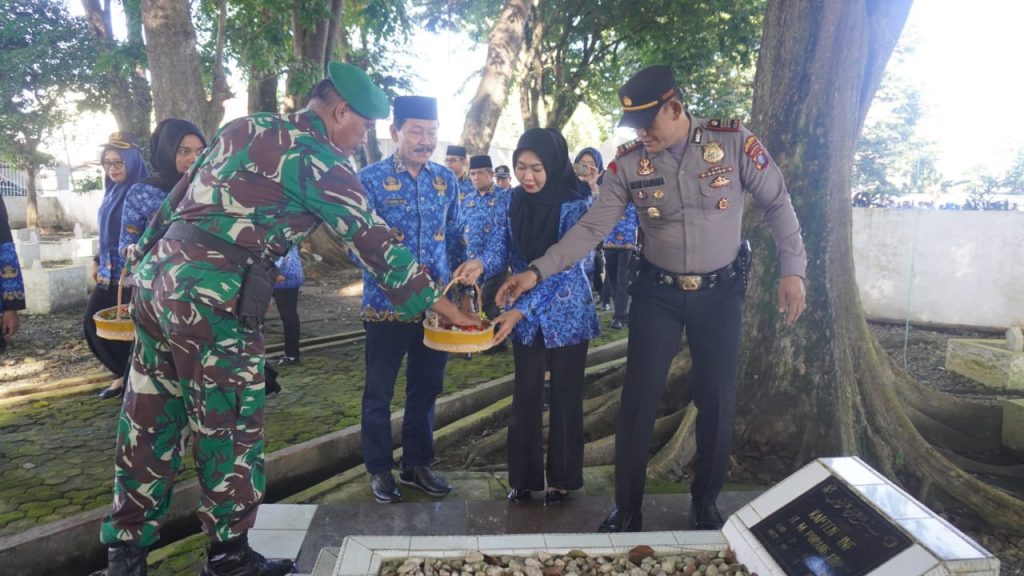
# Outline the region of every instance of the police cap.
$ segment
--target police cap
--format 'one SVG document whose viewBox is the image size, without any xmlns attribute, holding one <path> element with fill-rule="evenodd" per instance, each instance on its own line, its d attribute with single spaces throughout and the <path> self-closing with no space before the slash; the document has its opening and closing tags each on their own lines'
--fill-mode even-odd
<svg viewBox="0 0 1024 576">
<path fill-rule="evenodd" d="M 645 68 L 635 74 L 619 89 L 618 93 L 623 109 L 623 113 L 618 125 L 635 128 L 647 128 L 652 124 L 662 104 L 670 100 L 678 91 L 675 74 L 671 67 L 664 65 L 653 65 Z"/>
<path fill-rule="evenodd" d="M 511 177 L 511 173 L 510 168 L 506 165 L 500 165 L 495 168 L 495 177 Z"/>
<path fill-rule="evenodd" d="M 364 117 L 372 119 L 382 119 L 387 118 L 389 111 L 387 96 L 369 77 L 364 71 L 350 64 L 345 63 L 331 62 L 328 66 L 328 76 L 334 88 L 351 107 L 355 112 Z"/>
</svg>

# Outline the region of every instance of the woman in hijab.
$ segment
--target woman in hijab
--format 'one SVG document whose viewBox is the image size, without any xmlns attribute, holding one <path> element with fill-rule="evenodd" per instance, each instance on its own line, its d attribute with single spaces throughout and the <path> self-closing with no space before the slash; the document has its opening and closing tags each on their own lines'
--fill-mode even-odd
<svg viewBox="0 0 1024 576">
<path fill-rule="evenodd" d="M 135 243 L 143 232 L 150 217 L 159 207 L 168 193 L 192 164 L 206 145 L 200 130 L 190 122 L 177 119 L 166 119 L 159 124 L 150 139 L 150 162 L 156 173 L 145 178 L 131 186 L 125 197 L 116 231 L 117 239 L 117 252 L 122 260 L 128 246 Z M 123 393 L 124 378 L 118 378 L 109 388 L 100 393 L 100 398 L 111 398 L 119 396 Z M 129 373 L 130 353 L 123 366 L 124 376 Z M 130 294 L 126 289 L 125 298 L 130 300 Z"/>
<path fill-rule="evenodd" d="M 117 305 L 119 285 L 124 260 L 118 249 L 118 240 L 121 228 L 122 209 L 129 190 L 148 175 L 134 136 L 123 132 L 114 132 L 103 147 L 100 157 L 105 174 L 105 193 L 98 212 L 99 236 L 99 253 L 94 259 L 94 277 L 96 284 L 87 305 L 83 322 L 85 338 L 92 352 L 103 365 L 117 376 L 110 387 L 99 394 L 104 398 L 113 397 L 121 387 L 126 367 L 130 357 L 131 343 L 100 338 L 97 334 L 93 316 L 97 311 Z M 125 288 L 122 301 L 130 301 L 130 290 Z"/>
<path fill-rule="evenodd" d="M 190 122 L 179 119 L 170 118 L 160 122 L 150 138 L 150 162 L 156 173 L 131 189 L 125 202 L 120 230 L 119 251 L 124 255 L 128 247 L 136 243 L 143 232 L 151 216 L 160 206 L 173 187 L 189 169 L 206 146 L 206 141 L 200 129 Z"/>
<path fill-rule="evenodd" d="M 604 169 L 602 156 L 596 148 L 588 147 L 579 152 L 573 162 L 573 167 L 577 180 L 576 185 L 581 196 L 590 200 L 591 205 L 599 193 L 599 186 L 603 180 Z M 591 283 L 593 291 L 602 297 L 600 309 L 606 310 L 610 308 L 603 299 L 606 283 L 607 262 L 601 245 L 600 244 L 586 256 L 584 265 Z"/>
<path fill-rule="evenodd" d="M 508 435 L 509 501 L 520 504 L 531 499 L 531 491 L 545 490 L 545 504 L 561 504 L 567 500 L 569 491 L 583 486 L 583 452 L 584 446 L 582 412 L 584 372 L 589 341 L 600 333 L 589 282 L 582 263 L 573 266 L 546 279 L 496 319 L 495 341 L 499 342 L 511 334 L 514 355 L 515 377 L 512 417 Z M 507 257 L 515 273 L 526 270 L 529 262 L 540 256 L 575 224 L 587 210 L 590 201 L 581 197 L 569 158 L 567 144 L 559 132 L 548 129 L 531 129 L 522 135 L 513 156 L 514 169 L 520 185 L 512 191 L 508 228 L 504 236 Z M 550 418 L 547 460 L 544 464 L 543 415 L 545 369 L 550 371 Z"/>
</svg>

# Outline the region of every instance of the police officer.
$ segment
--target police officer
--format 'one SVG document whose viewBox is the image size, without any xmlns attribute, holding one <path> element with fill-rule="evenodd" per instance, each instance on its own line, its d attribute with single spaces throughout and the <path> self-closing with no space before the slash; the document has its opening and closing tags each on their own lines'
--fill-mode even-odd
<svg viewBox="0 0 1024 576">
<path fill-rule="evenodd" d="M 508 190 L 512 190 L 512 171 L 504 164 L 495 168 L 495 183 L 498 184 L 498 188 Z"/>
<path fill-rule="evenodd" d="M 272 263 L 324 221 L 347 242 L 357 260 L 365 263 L 392 301 L 398 317 L 411 319 L 430 306 L 459 323 L 471 321 L 440 295 L 440 288 L 418 265 L 411 252 L 391 241 L 390 232 L 366 207 L 364 191 L 344 160 L 364 143 L 375 119 L 388 116 L 387 98 L 363 71 L 346 64 L 330 63 L 327 78 L 314 87 L 308 106 L 291 115 L 256 114 L 228 122 L 193 167 L 190 184 L 179 182 L 130 253 L 135 278 L 132 315 L 136 328 L 135 351 L 118 427 L 113 507 L 101 526 L 101 540 L 108 545 L 108 575 L 146 575 L 146 550 L 157 540 L 160 523 L 169 506 L 176 473 L 189 435 L 202 491 L 198 516 L 210 542 L 203 576 L 246 574 L 263 576 L 287 574 L 294 568 L 291 560 L 268 561 L 249 547 L 246 535 L 253 524 L 265 490 L 263 405 L 265 400 L 262 316 L 269 304 L 274 278 Z"/>
<path fill-rule="evenodd" d="M 638 139 L 619 148 L 617 160 L 610 164 L 597 203 L 581 221 L 527 271 L 512 277 L 499 289 L 499 301 L 515 297 L 583 256 L 620 221 L 628 201 L 636 204 L 643 236 L 640 275 L 629 289 L 633 299 L 629 315 L 628 359 L 616 436 L 616 507 L 600 525 L 601 532 L 638 531 L 642 530 L 642 503 L 651 434 L 666 385 L 668 371 L 685 328 L 693 360 L 693 398 L 698 410 L 690 524 L 695 529 L 720 529 L 723 523 L 715 502 L 726 478 L 731 447 L 742 298 L 745 292 L 741 224 L 745 191 L 764 211 L 782 264 L 777 306 L 791 325 L 805 309 L 804 272 L 807 263 L 799 226 L 780 171 L 757 138 L 735 120 L 700 119 L 686 112 L 672 69 L 666 66 L 650 66 L 633 75 L 618 91 L 624 111 L 619 125 L 635 128 Z"/>
<path fill-rule="evenodd" d="M 497 186 L 504 189 L 511 190 L 511 173 L 510 168 L 506 165 L 500 165 L 495 168 L 494 172 L 495 182 Z"/>
<path fill-rule="evenodd" d="M 400 365 L 408 353 L 406 398 L 402 431 L 403 453 L 399 481 L 435 497 L 443 497 L 452 491 L 448 482 L 430 469 L 434 457 L 433 420 L 435 400 L 442 390 L 447 354 L 427 347 L 423 344 L 422 316 L 408 317 L 398 313 L 375 279 L 364 271 L 364 288 L 361 313 L 365 328 L 366 379 L 362 404 L 362 449 L 373 495 L 378 502 L 388 503 L 401 501 L 401 493 L 393 477 L 391 402 Z M 440 282 L 447 282 L 455 265 L 465 259 L 464 224 L 460 214 L 458 182 L 451 170 L 429 160 L 437 145 L 437 107 L 435 98 L 420 96 L 400 96 L 394 100 L 394 118 L 390 130 L 396 149 L 395 154 L 360 170 L 359 178 L 366 190 L 370 207 L 390 226 L 394 240 L 419 256 L 420 263 Z M 481 260 L 471 259 L 463 267 L 471 263 L 480 266 L 465 280 L 471 284 L 484 269 Z M 492 259 L 492 268 L 499 257 L 496 251 Z"/>
<path fill-rule="evenodd" d="M 493 239 L 505 233 L 511 195 L 509 190 L 498 187 L 494 184 L 494 174 L 490 155 L 477 155 L 470 158 L 469 175 L 474 187 L 474 192 L 460 197 L 462 216 L 465 223 L 466 256 L 468 259 L 483 258 L 488 249 L 495 247 Z M 494 305 L 494 295 L 505 278 L 505 270 L 497 270 L 492 274 L 483 276 L 482 299 L 485 311 L 492 320 L 500 313 L 498 307 Z"/>
</svg>

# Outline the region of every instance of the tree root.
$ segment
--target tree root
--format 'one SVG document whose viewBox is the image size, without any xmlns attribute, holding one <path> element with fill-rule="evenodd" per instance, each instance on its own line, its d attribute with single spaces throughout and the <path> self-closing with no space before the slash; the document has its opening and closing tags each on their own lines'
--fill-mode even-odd
<svg viewBox="0 0 1024 576">
<path fill-rule="evenodd" d="M 679 482 L 683 479 L 685 470 L 695 456 L 696 451 L 695 430 L 697 411 L 695 405 L 691 402 L 681 411 L 673 415 L 679 415 L 678 424 L 675 432 L 665 445 L 660 449 L 650 461 L 648 467 L 648 475 Z"/>
<path fill-rule="evenodd" d="M 584 449 L 584 466 L 588 467 L 614 464 L 615 448 L 615 435 L 614 434 L 586 443 Z M 651 445 L 654 450 L 666 443 L 680 427 L 684 417 L 684 410 L 680 410 L 671 414 L 659 418 L 655 421 Z"/>
</svg>

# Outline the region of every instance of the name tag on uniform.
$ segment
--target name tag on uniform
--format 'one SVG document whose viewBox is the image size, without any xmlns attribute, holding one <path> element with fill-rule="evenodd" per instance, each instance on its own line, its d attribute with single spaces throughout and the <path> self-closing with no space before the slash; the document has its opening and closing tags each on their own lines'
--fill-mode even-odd
<svg viewBox="0 0 1024 576">
<path fill-rule="evenodd" d="M 383 203 L 387 206 L 402 206 L 407 205 L 407 200 L 404 198 L 397 197 L 395 198 L 386 198 Z"/>
<path fill-rule="evenodd" d="M 642 188 L 660 186 L 665 186 L 665 180 L 662 176 L 657 178 L 629 181 L 629 188 L 632 190 L 636 190 Z"/>
</svg>

